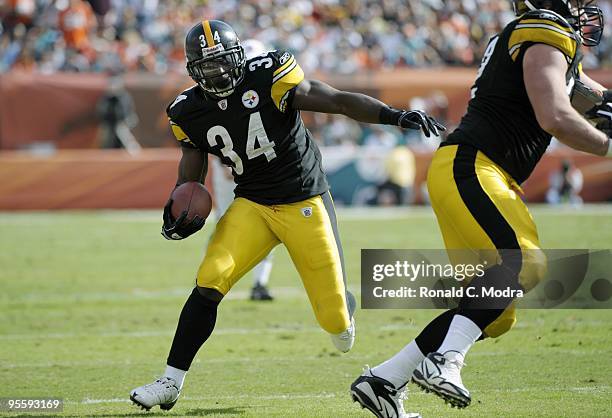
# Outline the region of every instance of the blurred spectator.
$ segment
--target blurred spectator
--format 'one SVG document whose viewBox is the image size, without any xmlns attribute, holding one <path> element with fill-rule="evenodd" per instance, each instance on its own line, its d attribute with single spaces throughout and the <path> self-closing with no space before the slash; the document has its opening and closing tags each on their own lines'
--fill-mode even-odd
<svg viewBox="0 0 612 418">
<path fill-rule="evenodd" d="M 129 153 L 137 153 L 141 148 L 131 131 L 138 123 L 138 118 L 136 114 L 133 101 L 131 96 L 124 86 L 123 79 L 119 76 L 115 76 L 110 79 L 108 91 L 100 100 L 97 107 L 97 114 L 100 121 L 101 148 L 125 148 Z"/>
<path fill-rule="evenodd" d="M 395 0 L 227 0 L 221 1 L 193 0 L 6 0 L 0 3 L 2 72 L 17 67 L 33 70 L 56 71 L 149 71 L 158 73 L 185 72 L 182 49 L 184 33 L 192 24 L 205 18 L 225 20 L 234 26 L 243 39 L 254 38 L 274 48 L 287 49 L 295 53 L 306 73 L 319 70 L 343 74 L 405 66 L 420 67 L 438 65 L 477 65 L 489 37 L 514 18 L 510 0 L 431 0 L 417 1 Z M 585 51 L 585 67 L 612 66 L 612 37 L 606 29 L 602 43 L 597 49 Z M 612 0 L 598 0 L 606 18 L 612 15 Z M 25 36 L 19 37 L 21 31 L 26 30 Z"/>
<path fill-rule="evenodd" d="M 387 178 L 384 183 L 378 186 L 377 200 L 376 205 L 389 206 L 406 205 L 412 203 L 413 197 L 413 188 L 416 172 L 416 164 L 414 155 L 408 147 L 402 146 L 398 146 L 390 152 L 385 163 Z"/>
<path fill-rule="evenodd" d="M 570 203 L 574 205 L 580 205 L 583 201 L 579 194 L 582 189 L 583 183 L 583 176 L 581 171 L 577 168 L 573 167 L 569 160 L 563 160 L 560 170 L 552 173 L 549 180 L 550 184 L 550 187 L 546 195 L 546 199 L 549 204 L 553 204 Z"/>
</svg>

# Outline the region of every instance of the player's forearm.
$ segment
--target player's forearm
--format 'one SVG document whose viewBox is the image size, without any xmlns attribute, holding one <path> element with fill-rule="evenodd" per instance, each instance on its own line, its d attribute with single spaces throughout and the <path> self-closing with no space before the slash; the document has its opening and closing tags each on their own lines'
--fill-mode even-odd
<svg viewBox="0 0 612 418">
<path fill-rule="evenodd" d="M 579 115 L 574 109 L 570 108 L 557 112 L 552 122 L 550 120 L 547 126 L 543 126 L 544 129 L 563 143 L 574 149 L 596 155 L 605 156 L 609 152 L 610 140 L 604 133 L 596 129 Z"/>
<path fill-rule="evenodd" d="M 342 91 L 338 96 L 337 101 L 341 108 L 341 113 L 350 118 L 360 122 L 369 123 L 381 123 L 380 117 L 382 109 L 388 109 L 388 107 L 385 103 L 364 94 L 348 92 Z M 397 111 L 397 117 L 393 124 L 396 125 L 398 121 L 401 111 Z"/>
<path fill-rule="evenodd" d="M 380 118 L 381 109 L 388 109 L 387 105 L 380 101 L 364 94 L 349 92 L 338 90 L 321 81 L 315 80 L 304 80 L 297 88 L 293 101 L 293 105 L 296 109 L 323 113 L 336 114 L 342 114 L 357 121 L 367 123 L 381 123 Z M 398 119 L 401 112 L 398 112 Z"/>
<path fill-rule="evenodd" d="M 606 90 L 606 87 L 591 78 L 586 74 L 585 73 L 581 73 L 580 80 L 585 84 L 593 89 L 598 90 L 602 92 Z"/>
<path fill-rule="evenodd" d="M 198 150 L 190 150 L 184 148 L 182 157 L 179 163 L 177 185 L 180 184 L 191 181 L 196 181 L 203 182 L 207 174 L 208 164 L 206 155 Z"/>
</svg>

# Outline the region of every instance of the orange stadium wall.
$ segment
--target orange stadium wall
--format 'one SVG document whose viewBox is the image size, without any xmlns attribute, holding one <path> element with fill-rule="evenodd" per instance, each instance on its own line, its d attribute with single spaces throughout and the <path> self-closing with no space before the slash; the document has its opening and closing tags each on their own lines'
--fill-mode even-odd
<svg viewBox="0 0 612 418">
<path fill-rule="evenodd" d="M 176 180 L 179 149 L 147 149 L 135 157 L 121 150 L 64 150 L 49 156 L 34 156 L 24 151 L 12 151 L 0 153 L 0 210 L 94 209 L 162 208 Z M 530 179 L 524 184 L 525 200 L 532 202 L 542 202 L 549 184 L 548 179 L 551 172 L 560 168 L 562 160 L 569 159 L 582 171 L 585 185 L 581 194 L 585 201 L 612 201 L 612 161 L 569 151 L 556 151 L 546 155 Z M 420 186 L 424 183 L 432 152 L 415 152 L 416 174 L 414 183 L 415 203 L 423 203 Z M 347 185 L 334 183 L 334 169 L 328 169 L 333 189 L 340 193 Z M 211 191 L 211 176 L 207 176 L 207 185 Z M 324 161 L 333 162 L 326 154 L 324 149 Z M 345 204 L 356 203 L 350 199 Z"/>
</svg>

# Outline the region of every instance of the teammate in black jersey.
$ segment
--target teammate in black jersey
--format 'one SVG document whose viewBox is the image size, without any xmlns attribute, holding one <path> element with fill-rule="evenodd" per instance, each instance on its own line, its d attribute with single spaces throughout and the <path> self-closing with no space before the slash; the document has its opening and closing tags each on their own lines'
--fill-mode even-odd
<svg viewBox="0 0 612 418">
<path fill-rule="evenodd" d="M 186 372 L 199 349 L 212 333 L 215 323 L 218 304 L 237 281 L 281 242 L 285 245 L 300 275 L 320 326 L 329 333 L 335 346 L 342 352 L 348 352 L 354 343 L 355 327 L 352 317 L 356 300 L 346 291 L 342 253 L 328 184 L 321 165 L 321 154 L 301 119 L 300 110 L 342 114 L 362 122 L 389 124 L 411 129 L 422 129 L 426 135 L 437 135 L 444 127 L 422 112 L 396 110 L 366 95 L 339 91 L 319 81 L 306 79 L 294 56 L 287 52 L 274 51 L 246 60 L 238 37 L 230 26 L 220 21 L 206 20 L 195 25 L 186 36 L 187 70 L 197 85 L 181 93 L 167 109 L 172 129 L 182 148 L 177 185 L 189 181 L 203 181 L 207 170 L 207 154 L 214 154 L 232 169 L 236 184 L 235 199 L 216 227 L 197 275 L 197 284 L 182 311 L 167 362 L 167 369 L 161 379 L 133 390 L 129 396 L 135 403 L 147 409 L 157 405 L 167 410 L 177 401 Z M 186 222 L 172 219 L 170 200 L 165 209 L 162 233 L 167 239 L 183 239 L 199 230 L 205 222 L 199 218 Z"/>
<path fill-rule="evenodd" d="M 602 11 L 590 1 L 548 0 L 514 1 L 518 18 L 509 24 L 490 41 L 482 60 L 467 111 L 460 124 L 436 152 L 428 173 L 428 187 L 432 205 L 447 249 L 468 251 L 448 251 L 452 263 L 474 265 L 486 262 L 489 267 L 483 277 L 474 278 L 470 284 L 480 296 L 484 287 L 528 291 L 542 279 L 546 271 L 546 258 L 542 252 L 534 222 L 521 198 L 520 183 L 527 179 L 549 145 L 552 136 L 575 149 L 601 156 L 611 156 L 609 121 L 612 117 L 612 94 L 581 71 L 581 47 L 598 45 L 603 29 Z M 456 309 L 450 310 L 435 318 L 415 339 L 392 358 L 360 376 L 351 387 L 354 399 L 380 417 L 400 417 L 403 409 L 399 396 L 411 378 L 420 386 L 458 407 L 468 406 L 472 398 L 462 382 L 460 373 L 464 357 L 474 341 L 487 337 L 497 337 L 508 331 L 516 321 L 513 298 L 465 298 Z M 599 114 L 599 123 L 607 132 L 597 130 L 571 106 L 569 97 L 576 79 L 600 92 L 607 102 L 593 108 L 588 114 Z"/>
</svg>

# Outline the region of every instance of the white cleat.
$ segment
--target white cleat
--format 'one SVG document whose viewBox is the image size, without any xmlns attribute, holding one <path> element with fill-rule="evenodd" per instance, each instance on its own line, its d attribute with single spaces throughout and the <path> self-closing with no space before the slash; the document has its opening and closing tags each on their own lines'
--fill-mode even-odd
<svg viewBox="0 0 612 418">
<path fill-rule="evenodd" d="M 471 402 L 471 397 L 469 392 L 463 384 L 460 372 L 464 364 L 462 355 L 455 351 L 448 351 L 443 354 L 436 352 L 428 354 L 427 356 L 414 372 L 413 377 L 413 381 L 422 389 L 427 392 L 432 392 L 454 407 L 463 408 L 467 407 Z"/>
<path fill-rule="evenodd" d="M 341 352 L 346 353 L 351 350 L 355 340 L 355 335 L 356 331 L 354 318 L 351 318 L 351 323 L 348 329 L 339 334 L 331 334 L 330 336 L 333 343 L 336 348 Z"/>
<path fill-rule="evenodd" d="M 135 404 L 148 411 L 154 406 L 159 405 L 162 410 L 169 410 L 174 406 L 178 399 L 180 391 L 175 380 L 168 377 L 161 377 L 154 382 L 134 389 L 130 393 L 130 399 Z"/>
<path fill-rule="evenodd" d="M 406 385 L 399 389 L 395 388 L 394 385 L 385 379 L 373 375 L 368 367 L 364 373 L 355 380 L 351 386 L 351 395 L 354 402 L 358 402 L 362 407 L 367 409 L 379 418 L 422 418 L 419 413 L 406 413 L 403 406 L 403 401 L 406 396 Z"/>
</svg>

